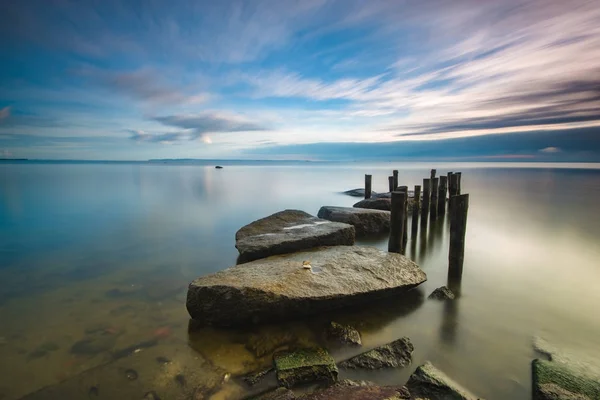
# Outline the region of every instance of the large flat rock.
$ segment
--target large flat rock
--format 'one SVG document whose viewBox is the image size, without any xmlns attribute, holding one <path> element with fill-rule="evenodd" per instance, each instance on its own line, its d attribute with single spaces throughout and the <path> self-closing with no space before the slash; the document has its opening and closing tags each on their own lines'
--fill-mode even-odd
<svg viewBox="0 0 600 400">
<path fill-rule="evenodd" d="M 345 223 L 354 226 L 357 236 L 363 236 L 382 233 L 389 232 L 390 228 L 390 212 L 381 210 L 347 207 L 322 206 L 317 214 L 319 218 L 325 219 L 331 221 Z"/>
<path fill-rule="evenodd" d="M 426 274 L 412 261 L 400 254 L 386 252 L 373 247 L 351 246 L 334 246 L 267 258 L 236 266 L 195 280 L 188 287 L 187 308 L 192 318 L 201 323 L 222 326 L 234 326 L 273 320 L 291 319 L 324 311 L 358 304 L 410 290 L 426 280 Z"/>
<path fill-rule="evenodd" d="M 352 225 L 320 219 L 300 210 L 285 210 L 253 222 L 241 228 L 236 234 L 236 247 L 239 252 L 238 263 L 243 263 L 275 255 L 295 252 L 321 246 L 352 245 L 355 240 L 355 231 Z"/>
</svg>

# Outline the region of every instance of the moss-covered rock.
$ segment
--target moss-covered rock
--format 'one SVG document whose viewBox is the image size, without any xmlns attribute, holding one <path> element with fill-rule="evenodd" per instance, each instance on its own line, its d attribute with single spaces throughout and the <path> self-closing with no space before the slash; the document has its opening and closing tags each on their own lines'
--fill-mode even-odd
<svg viewBox="0 0 600 400">
<path fill-rule="evenodd" d="M 321 382 L 325 381 L 331 383 L 337 381 L 338 371 L 334 360 L 326 350 L 318 348 L 312 349 L 303 349 L 292 352 L 281 353 L 274 355 L 274 362 L 277 373 L 277 378 L 282 385 L 288 388 L 304 383 Z"/>
<path fill-rule="evenodd" d="M 419 367 L 411 376 L 406 385 L 411 394 L 411 398 L 426 400 L 474 400 L 478 398 L 471 394 L 431 364 L 431 363 L 427 362 Z"/>
<path fill-rule="evenodd" d="M 360 334 L 354 327 L 350 326 L 342 325 L 338 323 L 332 321 L 326 329 L 325 334 L 327 341 L 336 345 L 355 346 L 361 346 L 362 344 Z"/>
<path fill-rule="evenodd" d="M 582 375 L 582 374 L 565 364 L 536 359 L 532 363 L 533 397 L 537 400 L 555 400 L 559 399 L 596 400 L 600 399 L 600 382 Z"/>
<path fill-rule="evenodd" d="M 371 370 L 383 368 L 398 368 L 410 365 L 414 348 L 409 338 L 404 337 L 393 342 L 376 348 L 340 363 L 340 367 L 351 369 L 367 369 Z"/>
</svg>

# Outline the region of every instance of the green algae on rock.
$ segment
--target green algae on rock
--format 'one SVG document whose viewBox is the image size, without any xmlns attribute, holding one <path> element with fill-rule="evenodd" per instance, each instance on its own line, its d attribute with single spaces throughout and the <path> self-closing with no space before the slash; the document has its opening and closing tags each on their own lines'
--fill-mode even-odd
<svg viewBox="0 0 600 400">
<path fill-rule="evenodd" d="M 600 382 L 589 377 L 582 375 L 575 369 L 566 364 L 536 359 L 532 363 L 532 370 L 533 396 L 535 400 L 556 400 L 560 399 L 571 400 L 596 400 L 600 399 Z"/>
<path fill-rule="evenodd" d="M 292 352 L 281 353 L 274 355 L 274 362 L 277 373 L 277 378 L 282 385 L 288 388 L 304 383 L 323 382 L 332 383 L 337 381 L 338 371 L 335 361 L 327 351 L 321 348 L 316 348 L 312 349 L 303 349 Z"/>
</svg>

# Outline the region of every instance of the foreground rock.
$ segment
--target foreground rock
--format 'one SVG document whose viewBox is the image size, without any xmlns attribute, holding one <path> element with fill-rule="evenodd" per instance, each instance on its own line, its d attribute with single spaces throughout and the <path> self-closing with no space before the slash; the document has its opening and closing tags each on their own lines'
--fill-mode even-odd
<svg viewBox="0 0 600 400">
<path fill-rule="evenodd" d="M 367 369 L 372 370 L 384 368 L 398 368 L 410 365 L 414 348 L 408 337 L 404 337 L 393 342 L 383 346 L 378 347 L 367 352 L 361 354 L 341 363 L 340 367 L 351 369 Z"/>
<path fill-rule="evenodd" d="M 441 287 L 436 289 L 428 296 L 429 299 L 442 300 L 453 300 L 455 299 L 455 295 L 448 287 L 444 286 Z"/>
<path fill-rule="evenodd" d="M 566 364 L 541 360 L 536 360 L 532 361 L 533 394 L 534 399 L 539 400 L 588 400 L 600 399 L 600 381 L 589 378 Z"/>
<path fill-rule="evenodd" d="M 356 236 L 365 236 L 371 234 L 376 234 L 389 232 L 390 228 L 390 211 L 350 207 L 322 206 L 318 213 L 318 217 L 324 219 L 331 221 L 345 223 L 354 226 L 356 232 Z"/>
<path fill-rule="evenodd" d="M 467 391 L 443 373 L 436 369 L 431 363 L 427 362 L 419 367 L 411 376 L 406 385 L 413 399 L 432 400 L 474 400 L 478 398 Z"/>
<path fill-rule="evenodd" d="M 335 322 L 331 322 L 327 328 L 325 332 L 325 336 L 328 342 L 333 343 L 339 346 L 361 346 L 362 344 L 360 333 L 356 329 L 352 327 L 339 324 Z"/>
<path fill-rule="evenodd" d="M 274 363 L 277 374 L 277 378 L 281 385 L 290 388 L 302 384 L 318 382 L 334 383 L 337 379 L 338 373 L 337 367 L 334 360 L 326 350 L 319 348 L 314 349 L 303 349 L 293 352 L 281 353 L 274 355 Z"/>
<path fill-rule="evenodd" d="M 276 320 L 289 319 L 353 305 L 405 292 L 415 287 L 426 280 L 426 275 L 415 263 L 400 254 L 390 253 L 372 247 L 352 246 L 333 246 L 268 258 L 233 267 L 195 280 L 189 286 L 186 305 L 190 315 L 200 323 L 224 326 L 232 326 Z"/>
<path fill-rule="evenodd" d="M 253 222 L 237 231 L 236 236 L 236 247 L 239 252 L 238 263 L 247 262 L 274 255 L 290 253 L 320 246 L 353 245 L 356 238 L 354 228 L 350 225 L 321 219 L 299 210 L 285 210 Z"/>
</svg>

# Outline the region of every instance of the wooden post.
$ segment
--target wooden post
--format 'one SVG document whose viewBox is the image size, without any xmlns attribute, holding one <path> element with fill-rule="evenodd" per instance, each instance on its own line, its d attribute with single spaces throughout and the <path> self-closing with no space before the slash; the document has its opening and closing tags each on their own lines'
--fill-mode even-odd
<svg viewBox="0 0 600 400">
<path fill-rule="evenodd" d="M 458 195 L 458 181 L 459 177 L 458 174 L 454 173 L 450 175 L 449 188 L 449 198 L 452 199 L 452 197 Z"/>
<path fill-rule="evenodd" d="M 440 178 L 438 200 L 438 214 L 440 215 L 444 215 L 445 213 L 446 204 L 447 190 L 447 185 L 448 183 L 447 176 L 440 176 Z"/>
<path fill-rule="evenodd" d="M 408 214 L 408 187 L 406 186 L 398 186 L 397 191 L 404 193 L 405 193 L 406 197 L 405 207 L 404 211 L 403 230 L 402 251 L 403 255 L 406 249 L 406 245 L 408 240 L 408 220 L 407 222 Z"/>
<path fill-rule="evenodd" d="M 430 179 L 432 183 L 433 181 L 436 177 L 436 171 L 437 173 L 436 169 L 431 169 L 430 175 Z"/>
<path fill-rule="evenodd" d="M 403 234 L 404 230 L 403 226 L 404 222 L 404 215 L 406 207 L 407 196 L 406 192 L 392 191 L 390 221 L 390 233 L 388 245 L 388 252 L 401 253 L 403 245 Z"/>
<path fill-rule="evenodd" d="M 431 195 L 430 214 L 431 220 L 434 221 L 437 219 L 438 201 L 439 182 L 439 178 L 434 178 L 432 181 Z"/>
<path fill-rule="evenodd" d="M 428 216 L 430 203 L 430 179 L 423 179 L 423 198 L 421 210 L 421 223 L 424 227 L 427 225 Z"/>
<path fill-rule="evenodd" d="M 393 170 L 393 191 L 397 190 L 398 186 L 398 170 Z"/>
<path fill-rule="evenodd" d="M 412 230 L 411 234 L 414 239 L 418 231 L 418 221 L 421 192 L 421 185 L 415 185 L 414 192 L 414 199 L 412 213 L 412 225 L 411 230 Z"/>
<path fill-rule="evenodd" d="M 389 192 L 393 192 L 394 190 L 394 178 L 393 176 L 389 176 L 388 179 L 388 184 Z"/>
<path fill-rule="evenodd" d="M 456 175 L 458 175 L 457 193 L 457 195 L 461 195 L 462 191 L 461 184 L 462 173 L 461 172 L 457 172 Z"/>
<path fill-rule="evenodd" d="M 365 199 L 367 199 L 371 198 L 371 193 L 372 175 L 365 174 Z"/>
<path fill-rule="evenodd" d="M 449 277 L 460 278 L 462 275 L 464 257 L 465 237 L 466 233 L 467 217 L 469 201 L 469 194 L 459 195 L 451 198 L 450 219 L 450 237 L 449 260 Z"/>
</svg>

